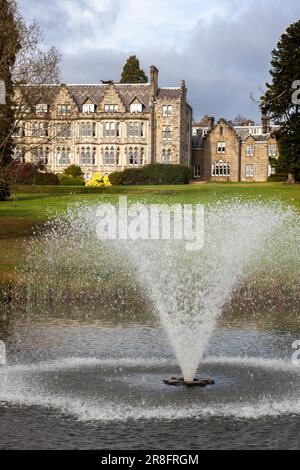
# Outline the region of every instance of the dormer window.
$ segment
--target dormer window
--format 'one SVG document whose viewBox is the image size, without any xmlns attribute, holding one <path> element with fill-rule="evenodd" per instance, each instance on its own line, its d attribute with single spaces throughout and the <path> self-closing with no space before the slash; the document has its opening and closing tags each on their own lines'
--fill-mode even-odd
<svg viewBox="0 0 300 470">
<path fill-rule="evenodd" d="M 37 104 L 35 107 L 36 113 L 39 114 L 44 114 L 48 113 L 48 105 L 46 104 Z"/>
<path fill-rule="evenodd" d="M 94 113 L 95 111 L 95 105 L 90 103 L 85 103 L 87 104 L 84 104 L 82 108 L 82 112 L 86 114 Z"/>
<path fill-rule="evenodd" d="M 130 112 L 133 113 L 141 113 L 142 111 L 142 104 L 137 102 L 130 104 Z"/>
<path fill-rule="evenodd" d="M 106 104 L 104 108 L 105 112 L 108 113 L 114 113 L 118 112 L 118 105 L 114 104 Z"/>
</svg>

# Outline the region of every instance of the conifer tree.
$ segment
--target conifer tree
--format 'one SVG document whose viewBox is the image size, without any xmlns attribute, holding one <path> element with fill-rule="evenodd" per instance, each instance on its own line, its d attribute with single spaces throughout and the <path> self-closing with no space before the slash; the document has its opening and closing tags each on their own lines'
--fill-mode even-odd
<svg viewBox="0 0 300 470">
<path fill-rule="evenodd" d="M 299 113 L 300 109 L 300 92 L 294 89 L 300 85 L 300 20 L 291 25 L 281 37 L 276 48 L 272 51 L 271 71 L 272 83 L 267 85 L 267 90 L 262 99 L 262 109 L 269 114 L 276 124 L 280 125 L 280 131 L 278 131 L 276 136 L 278 140 L 280 156 L 276 164 L 276 168 L 279 172 L 283 171 L 289 173 L 292 177 L 300 181 L 300 117 Z"/>
<path fill-rule="evenodd" d="M 12 71 L 16 60 L 16 56 L 20 48 L 18 28 L 14 15 L 15 7 L 14 2 L 7 0 L 0 0 L 0 80 L 4 81 L 6 93 L 5 103 L 0 104 L 0 170 L 4 168 L 11 159 L 13 146 L 12 137 L 12 131 L 14 124 L 14 113 L 12 103 L 13 90 Z"/>
<path fill-rule="evenodd" d="M 128 84 L 137 83 L 147 83 L 148 79 L 144 71 L 140 68 L 140 64 L 138 58 L 135 56 L 130 56 L 124 66 L 123 71 L 121 77 L 120 83 L 130 83 Z"/>
</svg>

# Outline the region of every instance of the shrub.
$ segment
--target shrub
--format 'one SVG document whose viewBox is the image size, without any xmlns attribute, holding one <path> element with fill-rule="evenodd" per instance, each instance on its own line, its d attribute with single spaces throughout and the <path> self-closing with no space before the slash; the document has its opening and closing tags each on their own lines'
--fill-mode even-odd
<svg viewBox="0 0 300 470">
<path fill-rule="evenodd" d="M 43 173 L 39 172 L 34 175 L 33 184 L 40 185 L 59 185 L 60 183 L 58 176 L 56 174 L 49 172 L 51 173 Z"/>
<path fill-rule="evenodd" d="M 109 179 L 112 185 L 120 185 L 124 184 L 123 181 L 123 172 L 114 172 L 109 175 Z"/>
<path fill-rule="evenodd" d="M 90 181 L 86 184 L 89 187 L 106 187 L 111 186 L 111 183 L 108 177 L 109 176 L 105 176 L 98 172 L 94 172 L 92 177 Z"/>
<path fill-rule="evenodd" d="M 66 175 L 71 176 L 75 178 L 78 177 L 82 177 L 83 175 L 83 173 L 80 166 L 74 164 L 69 166 L 64 170 L 63 174 Z"/>
<path fill-rule="evenodd" d="M 149 184 L 157 185 L 155 184 L 188 184 L 193 177 L 192 169 L 190 167 L 182 165 L 164 164 L 152 164 L 139 168 L 127 169 L 121 172 L 114 172 L 109 176 L 110 182 L 115 185 Z"/>
<path fill-rule="evenodd" d="M 58 176 L 59 182 L 61 185 L 68 186 L 85 186 L 85 182 L 84 178 L 80 176 L 74 177 L 70 175 L 64 174 L 62 174 Z"/>
<path fill-rule="evenodd" d="M 15 161 L 9 168 L 6 172 L 6 176 L 9 181 L 16 184 L 25 184 L 32 185 L 30 184 L 43 185 L 58 185 L 59 181 L 57 175 L 53 173 L 49 172 L 44 172 L 40 171 L 46 168 L 42 165 L 37 165 L 30 163 L 25 163 Z"/>
</svg>

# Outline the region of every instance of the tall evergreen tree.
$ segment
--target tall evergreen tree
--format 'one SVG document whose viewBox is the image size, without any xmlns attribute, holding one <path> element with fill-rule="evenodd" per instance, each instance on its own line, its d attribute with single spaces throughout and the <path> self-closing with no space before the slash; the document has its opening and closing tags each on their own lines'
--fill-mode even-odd
<svg viewBox="0 0 300 470">
<path fill-rule="evenodd" d="M 11 159 L 13 146 L 12 135 L 12 131 L 14 124 L 14 113 L 12 104 L 13 92 L 12 70 L 16 60 L 16 56 L 20 48 L 18 27 L 16 18 L 15 17 L 15 5 L 13 1 L 9 0 L 0 0 L 0 79 L 4 81 L 6 90 L 6 103 L 1 105 L 0 106 L 0 168 L 1 174 L 3 169 Z"/>
<path fill-rule="evenodd" d="M 272 83 L 267 85 L 267 90 L 265 94 L 262 98 L 262 109 L 270 114 L 275 123 L 280 125 L 281 128 L 277 135 L 280 156 L 276 165 L 277 171 L 285 171 L 291 174 L 295 178 L 300 180 L 300 124 L 299 105 L 295 99 L 297 93 L 295 93 L 295 82 L 300 80 L 300 20 L 291 25 L 281 37 L 276 48 L 272 52 L 271 71 Z"/>
<path fill-rule="evenodd" d="M 147 83 L 148 79 L 145 73 L 140 67 L 140 63 L 137 57 L 135 56 L 130 56 L 124 66 L 123 71 L 121 77 L 120 83 Z"/>
</svg>

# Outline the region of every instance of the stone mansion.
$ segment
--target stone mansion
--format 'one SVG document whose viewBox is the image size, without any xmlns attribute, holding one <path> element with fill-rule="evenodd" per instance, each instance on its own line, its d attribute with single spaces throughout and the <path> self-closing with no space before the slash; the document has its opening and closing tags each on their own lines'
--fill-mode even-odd
<svg viewBox="0 0 300 470">
<path fill-rule="evenodd" d="M 261 125 L 241 126 L 233 126 L 222 118 L 217 124 L 212 117 L 205 116 L 200 122 L 192 124 L 192 109 L 186 99 L 187 91 L 184 80 L 179 87 L 159 87 L 157 67 L 150 66 L 150 82 L 143 84 L 119 84 L 111 82 L 92 85 L 65 84 L 40 87 L 29 92 L 29 87 L 24 86 L 16 90 L 16 110 L 15 157 L 19 160 L 36 163 L 43 163 L 48 171 L 61 174 L 70 164 L 79 165 L 82 169 L 85 179 L 89 180 L 94 172 L 100 172 L 105 175 L 128 168 L 138 167 L 151 163 L 183 164 L 193 166 L 195 179 L 222 181 L 266 181 L 272 170 L 269 164 L 269 157 L 277 157 L 277 146 L 268 117 L 263 116 Z"/>
<path fill-rule="evenodd" d="M 265 182 L 274 171 L 269 162 L 269 157 L 278 158 L 278 152 L 276 140 L 273 134 L 279 127 L 271 126 L 268 116 L 262 116 L 262 121 L 261 125 L 238 126 L 233 126 L 224 119 L 220 119 L 216 125 L 213 117 L 206 116 L 198 123 L 194 123 L 192 133 L 192 164 L 194 168 L 194 177 L 199 179 L 215 181 L 250 182 Z"/>
<path fill-rule="evenodd" d="M 44 162 L 48 171 L 60 173 L 71 164 L 79 165 L 82 169 L 86 180 L 90 179 L 93 173 L 98 171 L 105 175 L 131 167 L 137 167 L 154 162 L 191 165 L 192 107 L 187 103 L 185 81 L 180 87 L 168 88 L 160 88 L 158 84 L 158 69 L 154 66 L 150 66 L 150 82 L 145 84 L 116 84 L 112 82 L 92 85 L 55 85 L 47 87 L 51 92 L 46 100 L 42 89 L 40 94 L 35 90 L 22 108 L 22 114 L 19 118 L 16 135 L 16 158 L 35 163 Z M 16 93 L 16 102 L 24 102 L 24 93 L 21 87 Z"/>
</svg>

